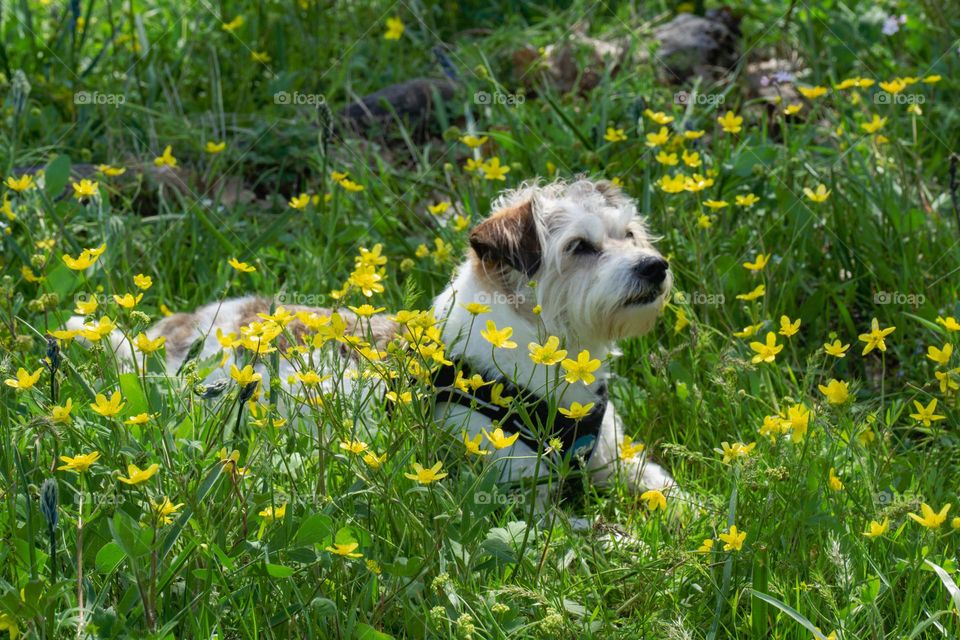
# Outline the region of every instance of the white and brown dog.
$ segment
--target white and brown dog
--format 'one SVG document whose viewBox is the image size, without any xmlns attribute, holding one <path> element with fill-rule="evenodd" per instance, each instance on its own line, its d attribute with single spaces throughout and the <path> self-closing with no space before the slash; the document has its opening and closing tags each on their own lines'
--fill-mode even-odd
<svg viewBox="0 0 960 640">
<path fill-rule="evenodd" d="M 437 397 L 436 422 L 458 436 L 463 429 L 472 437 L 490 429 L 494 420 L 508 435 L 519 432 L 522 437 L 491 455 L 502 468 L 501 479 L 511 481 L 534 476 L 547 477 L 556 466 L 543 459 L 547 442 L 562 443 L 565 454 L 577 454 L 594 482 L 606 483 L 616 476 L 633 491 L 671 488 L 672 476 L 642 455 L 620 456 L 625 429 L 606 393 L 610 356 L 616 353 L 616 340 L 645 334 L 653 327 L 673 281 L 667 263 L 657 250 L 631 199 L 610 182 L 581 179 L 570 183 L 559 181 L 543 186 L 534 183 L 505 193 L 495 202 L 493 214 L 470 233 L 471 252 L 443 292 L 435 299 L 434 312 L 441 325 L 448 356 L 456 368 L 505 385 L 502 396 L 512 395 L 526 404 L 522 412 L 491 402 L 489 384 L 474 393 L 457 392 L 450 371 L 444 392 Z M 199 358 L 215 356 L 222 348 L 215 335 L 235 334 L 270 311 L 271 299 L 248 297 L 210 304 L 190 314 L 176 314 L 158 323 L 147 333 L 150 338 L 166 336 L 167 370 L 176 371 L 199 336 L 205 339 Z M 561 346 L 574 358 L 584 350 L 603 363 L 591 384 L 567 383 L 554 367 L 534 363 L 524 345 L 543 342 L 552 335 L 560 339 Z M 397 327 L 385 315 L 362 321 L 341 310 L 349 331 L 365 331 L 365 337 L 382 346 L 393 338 Z M 511 327 L 519 349 L 496 349 L 480 335 L 489 319 L 499 328 Z M 563 418 L 555 408 L 594 403 L 593 414 L 579 420 Z M 478 317 L 468 310 L 469 303 L 480 303 L 490 309 Z M 284 381 L 293 370 L 282 362 L 279 376 Z M 295 333 L 306 330 L 299 322 L 287 327 Z M 316 309 L 316 314 L 329 314 L 330 310 Z M 287 307 L 293 313 L 304 307 Z"/>
</svg>

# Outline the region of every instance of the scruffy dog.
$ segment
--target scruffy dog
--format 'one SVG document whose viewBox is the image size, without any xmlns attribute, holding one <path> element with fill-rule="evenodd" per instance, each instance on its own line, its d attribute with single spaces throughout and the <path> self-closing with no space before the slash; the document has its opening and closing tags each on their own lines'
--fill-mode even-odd
<svg viewBox="0 0 960 640">
<path fill-rule="evenodd" d="M 435 420 L 459 437 L 463 430 L 467 439 L 502 428 L 500 444 L 514 440 L 490 455 L 502 469 L 501 480 L 510 481 L 532 477 L 548 478 L 565 459 L 586 470 L 594 482 L 607 482 L 616 474 L 632 491 L 672 488 L 672 477 L 635 448 L 624 452 L 624 427 L 605 391 L 617 339 L 645 334 L 653 327 L 673 281 L 668 265 L 656 248 L 631 199 L 610 182 L 580 179 L 570 183 L 559 181 L 543 186 L 533 183 L 503 194 L 493 206 L 494 213 L 470 234 L 471 251 L 451 282 L 435 301 L 434 312 L 441 328 L 447 358 L 434 383 L 438 391 Z M 190 314 L 176 314 L 158 323 L 147 333 L 150 338 L 166 336 L 167 368 L 176 371 L 200 336 L 205 339 L 199 358 L 214 356 L 223 348 L 218 336 L 239 335 L 270 312 L 271 300 L 249 297 L 210 304 Z M 348 332 L 364 333 L 371 343 L 382 346 L 395 337 L 398 326 L 385 315 L 362 320 L 347 311 L 338 311 Z M 287 311 L 300 316 L 285 328 L 299 338 L 311 329 L 304 313 L 321 322 L 330 317 L 331 310 L 288 306 Z M 576 404 L 593 409 L 585 415 L 561 415 Z M 296 368 L 281 360 L 280 377 L 285 381 Z M 478 373 L 485 384 L 470 386 L 461 383 Z M 530 355 L 539 346 L 546 346 L 538 365 Z M 495 341 L 515 343 L 513 348 L 494 348 Z"/>
</svg>

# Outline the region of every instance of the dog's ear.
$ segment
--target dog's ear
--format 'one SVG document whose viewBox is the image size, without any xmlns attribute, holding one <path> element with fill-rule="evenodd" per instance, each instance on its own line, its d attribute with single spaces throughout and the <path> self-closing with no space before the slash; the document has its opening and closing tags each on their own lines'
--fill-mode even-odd
<svg viewBox="0 0 960 640">
<path fill-rule="evenodd" d="M 495 212 L 492 216 L 474 228 L 470 235 L 470 243 L 480 260 L 485 263 L 497 266 L 507 266 L 525 274 L 528 278 L 539 270 L 542 254 L 534 217 L 532 200 L 527 202 Z"/>
</svg>

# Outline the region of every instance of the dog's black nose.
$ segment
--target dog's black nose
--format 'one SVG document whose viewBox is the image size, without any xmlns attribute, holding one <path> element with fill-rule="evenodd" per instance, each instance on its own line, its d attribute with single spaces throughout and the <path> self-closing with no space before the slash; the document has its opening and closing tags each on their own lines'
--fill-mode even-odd
<svg viewBox="0 0 960 640">
<path fill-rule="evenodd" d="M 661 284 L 665 279 L 667 270 L 669 266 L 667 261 L 660 257 L 645 257 L 639 261 L 635 267 L 635 271 L 638 277 L 654 284 Z"/>
</svg>

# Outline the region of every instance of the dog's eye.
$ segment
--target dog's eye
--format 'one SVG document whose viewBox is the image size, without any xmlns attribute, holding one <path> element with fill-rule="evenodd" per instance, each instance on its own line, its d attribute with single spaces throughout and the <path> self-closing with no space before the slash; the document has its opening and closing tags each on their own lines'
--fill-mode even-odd
<svg viewBox="0 0 960 640">
<path fill-rule="evenodd" d="M 625 239 L 632 240 L 636 237 L 635 236 L 633 232 L 634 231 L 628 230 L 625 235 Z"/>
<path fill-rule="evenodd" d="M 575 240 L 568 245 L 568 251 L 574 255 L 594 255 L 600 252 L 598 248 L 590 242 L 580 239 L 582 240 Z"/>
</svg>

